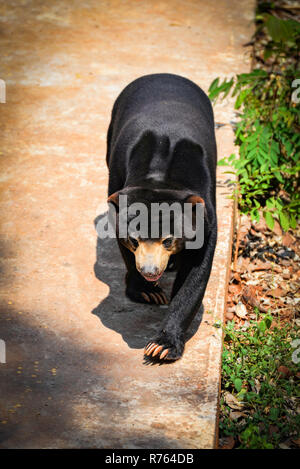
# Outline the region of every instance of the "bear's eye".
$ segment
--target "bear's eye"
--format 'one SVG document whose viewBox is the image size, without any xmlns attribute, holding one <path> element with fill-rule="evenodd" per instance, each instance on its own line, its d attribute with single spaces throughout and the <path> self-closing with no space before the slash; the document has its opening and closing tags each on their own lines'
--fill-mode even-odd
<svg viewBox="0 0 300 469">
<path fill-rule="evenodd" d="M 166 248 L 170 248 L 172 244 L 173 240 L 173 238 L 171 237 L 167 238 L 163 241 L 164 248 L 165 247 Z"/>
<path fill-rule="evenodd" d="M 129 238 L 128 238 L 130 242 L 133 246 L 133 247 L 137 248 L 139 243 L 138 244 L 138 240 L 134 238 L 129 236 Z"/>
</svg>

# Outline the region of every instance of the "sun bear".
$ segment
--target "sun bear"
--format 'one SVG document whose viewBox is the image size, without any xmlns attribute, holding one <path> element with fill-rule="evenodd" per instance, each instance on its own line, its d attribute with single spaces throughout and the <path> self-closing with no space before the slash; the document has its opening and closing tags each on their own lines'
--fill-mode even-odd
<svg viewBox="0 0 300 469">
<path fill-rule="evenodd" d="M 217 237 L 216 198 L 216 166 L 217 156 L 212 105 L 204 91 L 191 81 L 180 76 L 169 74 L 153 74 L 136 79 L 121 92 L 114 105 L 107 138 L 107 163 L 109 171 L 108 201 L 121 217 L 120 200 L 126 196 L 127 209 L 138 203 L 149 209 L 144 220 L 147 226 L 152 223 L 157 232 L 154 237 L 149 231 L 141 236 L 140 226 L 130 227 L 131 217 L 127 217 L 128 233 L 120 235 L 119 220 L 116 231 L 120 250 L 126 266 L 126 295 L 135 302 L 159 304 L 169 304 L 167 313 L 156 335 L 145 344 L 144 355 L 151 360 L 175 361 L 183 355 L 185 332 L 201 305 L 211 270 Z M 178 236 L 175 229 L 183 220 L 182 213 L 170 210 L 169 228 L 162 231 L 163 216 L 151 217 L 151 207 L 161 203 L 166 207 L 184 207 L 191 204 L 191 224 L 195 225 L 196 207 L 203 207 L 203 241 L 200 247 L 187 249 L 187 243 L 193 239 L 187 237 L 184 228 Z M 160 276 L 171 266 L 177 273 L 169 302 L 159 283 Z"/>
</svg>

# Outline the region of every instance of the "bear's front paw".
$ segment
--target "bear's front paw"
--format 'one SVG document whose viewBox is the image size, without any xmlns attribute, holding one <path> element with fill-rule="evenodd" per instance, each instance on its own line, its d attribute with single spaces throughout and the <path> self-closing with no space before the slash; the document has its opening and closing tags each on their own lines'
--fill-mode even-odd
<svg viewBox="0 0 300 469">
<path fill-rule="evenodd" d="M 144 350 L 144 356 L 146 360 L 157 361 L 165 360 L 166 361 L 173 361 L 177 360 L 181 358 L 184 350 L 184 340 L 182 335 L 180 335 L 162 330 L 155 338 L 149 341 Z"/>
<path fill-rule="evenodd" d="M 148 282 L 144 280 L 136 279 L 131 279 L 127 281 L 126 295 L 133 301 L 141 303 L 163 305 L 168 305 L 168 299 L 163 291 L 156 282 Z"/>
</svg>

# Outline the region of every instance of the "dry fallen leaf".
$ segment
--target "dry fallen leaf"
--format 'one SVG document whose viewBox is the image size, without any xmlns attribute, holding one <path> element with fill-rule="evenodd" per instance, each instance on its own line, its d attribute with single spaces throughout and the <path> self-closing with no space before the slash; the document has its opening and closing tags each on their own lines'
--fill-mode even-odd
<svg viewBox="0 0 300 469">
<path fill-rule="evenodd" d="M 243 272 L 247 271 L 249 266 L 250 260 L 249 258 L 245 258 L 241 256 L 239 256 L 237 262 L 237 270 L 239 273 L 243 273 Z"/>
<path fill-rule="evenodd" d="M 282 241 L 282 245 L 286 247 L 290 247 L 295 241 L 295 239 L 291 234 L 287 233 L 283 236 Z"/>
<path fill-rule="evenodd" d="M 224 395 L 224 399 L 227 405 L 231 408 L 237 410 L 242 410 L 244 407 L 244 403 L 238 400 L 234 395 L 229 392 L 225 392 Z"/>
<path fill-rule="evenodd" d="M 280 443 L 279 446 L 280 449 L 290 449 L 290 445 L 288 443 L 290 442 L 282 442 L 284 443 Z"/>
<path fill-rule="evenodd" d="M 294 444 L 300 447 L 300 438 L 292 440 Z"/>
<path fill-rule="evenodd" d="M 234 437 L 230 436 L 227 437 L 221 438 L 220 437 L 219 444 L 219 449 L 233 449 L 235 445 L 235 441 Z"/>
<path fill-rule="evenodd" d="M 268 228 L 264 218 L 261 213 L 260 216 L 259 222 L 254 222 L 253 221 L 252 226 L 256 231 L 260 232 L 264 232 L 268 230 Z"/>
<path fill-rule="evenodd" d="M 225 315 L 226 320 L 227 320 L 231 321 L 234 317 L 234 313 L 232 312 L 227 311 L 227 313 Z"/>
<path fill-rule="evenodd" d="M 229 285 L 228 289 L 230 294 L 239 295 L 242 289 L 242 288 L 240 284 L 233 284 Z"/>
<path fill-rule="evenodd" d="M 278 287 L 279 288 L 272 289 L 274 290 L 269 290 L 266 294 L 268 295 L 266 296 L 271 296 L 277 298 L 279 298 L 286 295 L 286 291 Z"/>
<path fill-rule="evenodd" d="M 282 230 L 278 221 L 276 219 L 274 225 L 274 226 L 272 231 L 278 236 L 282 236 L 283 232 L 282 234 Z"/>
<path fill-rule="evenodd" d="M 288 367 L 281 365 L 283 366 L 279 366 L 277 371 L 281 374 L 279 375 L 281 375 L 286 378 L 290 377 L 292 373 L 291 372 Z"/>
<path fill-rule="evenodd" d="M 248 414 L 244 412 L 234 411 L 230 411 L 230 414 L 229 415 L 231 420 L 237 420 L 242 417 L 247 417 Z"/>
<path fill-rule="evenodd" d="M 257 298 L 256 296 L 257 290 L 253 285 L 246 285 L 243 289 L 242 294 L 243 300 L 248 304 L 251 306 L 258 308 L 261 312 L 267 312 L 267 310 L 262 306 L 260 302 Z"/>
<path fill-rule="evenodd" d="M 242 302 L 238 302 L 237 307 L 236 305 L 235 313 L 238 317 L 243 319 L 244 318 L 247 316 L 247 310 L 245 306 Z"/>
</svg>

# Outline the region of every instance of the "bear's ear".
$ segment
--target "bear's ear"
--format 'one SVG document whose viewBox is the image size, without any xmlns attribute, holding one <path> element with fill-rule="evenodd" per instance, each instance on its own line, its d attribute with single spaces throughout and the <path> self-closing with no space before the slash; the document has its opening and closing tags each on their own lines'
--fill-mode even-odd
<svg viewBox="0 0 300 469">
<path fill-rule="evenodd" d="M 118 209 L 119 205 L 119 192 L 116 192 L 114 193 L 108 197 L 107 202 L 107 203 L 111 203 L 115 205 Z"/>
<path fill-rule="evenodd" d="M 188 197 L 185 202 L 188 203 L 192 203 L 193 206 L 197 204 L 202 204 L 205 208 L 205 203 L 203 199 L 199 196 L 195 195 L 192 195 Z"/>
<path fill-rule="evenodd" d="M 204 210 L 204 218 L 207 222 L 207 213 L 205 204 L 204 199 L 197 195 L 191 195 L 186 198 L 185 203 L 191 203 L 192 205 L 192 217 L 193 229 L 195 229 L 196 217 L 196 207 L 199 203 L 200 204 L 203 206 Z"/>
</svg>

